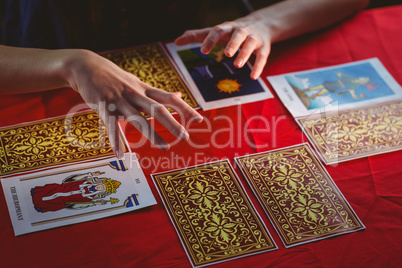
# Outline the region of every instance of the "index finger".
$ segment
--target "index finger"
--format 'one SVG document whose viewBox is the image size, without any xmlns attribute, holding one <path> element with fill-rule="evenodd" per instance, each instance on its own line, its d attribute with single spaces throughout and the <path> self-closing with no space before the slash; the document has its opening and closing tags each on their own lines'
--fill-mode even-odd
<svg viewBox="0 0 402 268">
<path fill-rule="evenodd" d="M 185 31 L 182 35 L 177 38 L 176 37 L 175 43 L 176 45 L 180 46 L 195 42 L 202 42 L 206 38 L 209 33 L 211 29 L 212 28 L 203 28 L 205 29 L 193 30 L 189 30 Z"/>
<path fill-rule="evenodd" d="M 208 35 L 203 42 L 201 48 L 201 52 L 205 54 L 208 54 L 217 43 L 226 35 L 231 34 L 233 28 L 227 25 L 218 25 L 211 29 L 211 30 Z"/>
</svg>

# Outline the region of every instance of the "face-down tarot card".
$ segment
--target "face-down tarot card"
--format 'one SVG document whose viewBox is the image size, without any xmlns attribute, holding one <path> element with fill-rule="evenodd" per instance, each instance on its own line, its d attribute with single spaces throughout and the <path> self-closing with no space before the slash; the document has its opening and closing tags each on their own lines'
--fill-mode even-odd
<svg viewBox="0 0 402 268">
<path fill-rule="evenodd" d="M 153 179 L 174 226 L 193 266 L 198 267 L 225 261 L 227 260 L 274 250 L 276 246 L 266 228 L 249 199 L 228 160 L 201 165 L 152 175 Z"/>
<path fill-rule="evenodd" d="M 302 144 L 286 148 L 235 158 L 246 179 L 265 210 L 285 246 L 290 247 L 360 230 L 365 228 L 347 201 L 307 144 Z"/>
<path fill-rule="evenodd" d="M 40 170 L 67 165 L 80 162 L 98 160 L 108 158 L 113 158 L 114 155 L 107 134 L 106 128 L 99 116 L 94 111 L 88 111 L 57 117 L 0 128 L 0 177 L 11 176 L 18 173 L 22 174 L 36 170 Z M 121 134 L 122 144 L 124 144 L 124 151 L 129 153 L 130 149 L 123 134 Z"/>
</svg>

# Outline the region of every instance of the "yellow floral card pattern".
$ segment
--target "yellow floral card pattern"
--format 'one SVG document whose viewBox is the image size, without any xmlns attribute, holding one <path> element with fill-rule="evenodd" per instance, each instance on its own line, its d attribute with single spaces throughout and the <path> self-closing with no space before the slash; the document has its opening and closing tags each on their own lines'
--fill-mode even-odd
<svg viewBox="0 0 402 268">
<path fill-rule="evenodd" d="M 344 111 L 337 113 L 330 113 L 323 116 L 319 115 L 315 115 L 304 118 L 298 119 L 298 122 L 321 158 L 326 164 L 330 164 L 387 152 L 402 149 L 402 101 L 400 100 L 378 105 Z"/>
<path fill-rule="evenodd" d="M 190 106 L 194 108 L 198 107 L 197 103 L 175 68 L 165 53 L 160 44 L 155 43 L 150 45 L 139 46 L 122 50 L 113 51 L 101 54 L 103 56 L 107 58 L 126 71 L 131 73 L 138 77 L 142 81 L 156 88 L 162 89 L 168 92 L 182 92 L 182 99 Z"/>
<path fill-rule="evenodd" d="M 106 132 L 106 128 L 101 122 L 98 116 L 93 112 L 87 112 L 74 115 L 71 117 L 62 117 L 33 122 L 4 128 L 0 129 L 0 176 L 47 167 L 113 155 Z"/>
<path fill-rule="evenodd" d="M 242 256 L 264 252 L 277 248 L 265 227 L 256 213 L 227 160 L 184 169 L 152 175 L 156 185 L 170 216 L 194 266 L 203 265 Z"/>
<path fill-rule="evenodd" d="M 309 146 L 305 145 L 299 145 L 293 147 L 247 156 L 236 158 L 236 161 L 271 220 L 286 247 L 293 246 L 363 229 L 365 228 L 325 170 L 313 154 Z"/>
</svg>

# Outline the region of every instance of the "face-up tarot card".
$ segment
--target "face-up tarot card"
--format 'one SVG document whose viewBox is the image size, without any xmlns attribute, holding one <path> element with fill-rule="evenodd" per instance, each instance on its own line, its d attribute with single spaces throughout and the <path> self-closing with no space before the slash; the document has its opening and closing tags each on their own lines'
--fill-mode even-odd
<svg viewBox="0 0 402 268">
<path fill-rule="evenodd" d="M 127 49 L 117 50 L 100 53 L 103 56 L 107 58 L 126 71 L 132 73 L 142 81 L 156 88 L 162 89 L 168 92 L 181 92 L 183 100 L 191 107 L 195 108 L 199 106 L 196 101 L 170 59 L 160 43 L 154 43 L 145 45 L 128 48 Z"/>
<path fill-rule="evenodd" d="M 91 112 L 78 113 L 71 116 L 58 117 L 6 127 L 0 129 L 0 177 L 18 173 L 65 165 L 82 161 L 87 161 L 96 159 L 109 158 L 114 155 L 107 136 L 106 129 L 99 117 L 95 112 Z M 125 146 L 125 152 L 129 151 L 126 142 L 122 142 Z"/>
<path fill-rule="evenodd" d="M 122 213 L 152 205 L 156 203 L 135 155 L 127 153 L 125 159 L 103 160 L 80 164 L 71 165 L 67 167 L 56 168 L 46 171 L 33 173 L 28 176 L 18 176 L 2 179 L 2 185 L 14 229 L 15 235 L 19 235 L 32 232 L 101 218 Z"/>
<path fill-rule="evenodd" d="M 197 43 L 184 46 L 177 46 L 173 43 L 168 43 L 166 46 L 191 89 L 201 107 L 205 110 L 258 101 L 274 97 L 261 79 L 254 80 L 250 78 L 251 69 L 248 63 L 242 68 L 234 68 L 233 61 L 235 57 L 229 58 L 224 55 L 224 46 L 216 46 L 208 55 L 204 55 L 200 50 L 201 44 Z"/>
<path fill-rule="evenodd" d="M 350 63 L 304 71 L 273 76 L 269 76 L 268 79 L 271 84 L 283 103 L 295 118 L 321 112 L 339 111 L 381 103 L 399 98 L 402 98 L 402 89 L 377 58 L 367 59 Z"/>
<path fill-rule="evenodd" d="M 276 249 L 276 245 L 271 238 L 269 233 L 251 203 L 241 184 L 228 161 L 225 160 L 179 170 L 161 173 L 152 175 L 158 190 L 182 243 L 193 266 L 198 267 L 249 255 L 256 254 Z"/>
<path fill-rule="evenodd" d="M 296 119 L 300 126 L 313 145 L 316 151 L 325 164 L 331 164 L 363 157 L 402 149 L 402 100 L 389 102 L 361 108 L 324 114 L 318 114 Z"/>
<path fill-rule="evenodd" d="M 235 159 L 243 173 L 276 229 L 286 248 L 334 236 L 361 230 L 365 228 L 342 194 L 339 190 L 307 144 L 300 144 L 292 147 L 240 157 Z"/>
</svg>

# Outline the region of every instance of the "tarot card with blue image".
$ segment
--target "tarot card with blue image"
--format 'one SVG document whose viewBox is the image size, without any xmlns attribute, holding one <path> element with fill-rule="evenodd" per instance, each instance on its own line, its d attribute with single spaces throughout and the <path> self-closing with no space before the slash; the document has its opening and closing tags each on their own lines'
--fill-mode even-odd
<svg viewBox="0 0 402 268">
<path fill-rule="evenodd" d="M 341 67 L 327 70 L 320 70 L 302 74 L 285 76 L 287 81 L 302 101 L 308 110 L 324 107 L 326 104 L 337 101 L 339 105 L 372 99 L 396 94 L 392 90 L 378 74 L 371 64 L 367 63 L 363 63 L 358 65 Z"/>
<path fill-rule="evenodd" d="M 341 110 L 359 107 L 378 103 L 401 97 L 402 93 L 401 88 L 392 77 L 378 59 L 371 59 L 362 61 L 294 73 L 285 74 L 280 76 L 267 77 L 284 103 L 295 117 L 309 114 L 320 109 L 336 109 Z"/>
</svg>

